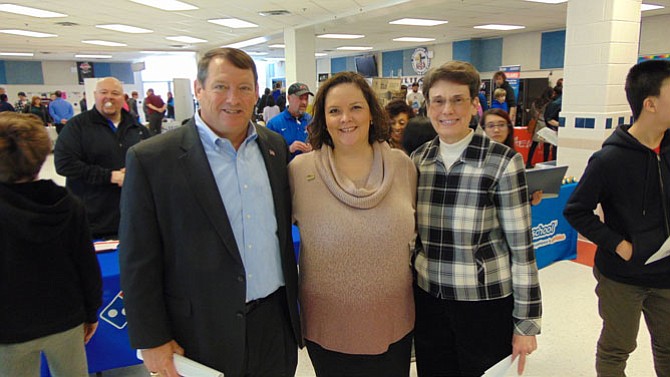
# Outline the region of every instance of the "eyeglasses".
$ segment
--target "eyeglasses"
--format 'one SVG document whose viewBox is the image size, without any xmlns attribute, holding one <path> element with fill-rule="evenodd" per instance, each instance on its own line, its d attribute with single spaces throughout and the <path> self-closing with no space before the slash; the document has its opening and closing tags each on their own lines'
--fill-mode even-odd
<svg viewBox="0 0 670 377">
<path fill-rule="evenodd" d="M 443 108 L 447 103 L 453 108 L 461 108 L 469 104 L 471 99 L 470 97 L 454 97 L 447 99 L 440 97 L 436 97 L 438 98 L 431 99 L 429 105 L 434 108 Z"/>
<path fill-rule="evenodd" d="M 489 130 L 492 130 L 496 128 L 505 128 L 509 126 L 507 123 L 501 122 L 497 122 L 499 123 L 487 123 L 485 124 L 485 128 Z"/>
</svg>

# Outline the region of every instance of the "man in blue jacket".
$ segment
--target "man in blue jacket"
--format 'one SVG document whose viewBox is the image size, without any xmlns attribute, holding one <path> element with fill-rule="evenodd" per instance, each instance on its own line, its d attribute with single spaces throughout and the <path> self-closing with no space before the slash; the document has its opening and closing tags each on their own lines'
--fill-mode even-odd
<svg viewBox="0 0 670 377">
<path fill-rule="evenodd" d="M 52 117 L 56 126 L 57 131 L 60 135 L 60 133 L 68 120 L 74 116 L 74 110 L 72 105 L 68 102 L 62 99 L 62 93 L 59 89 L 53 94 L 57 97 L 55 100 L 50 102 L 48 107 L 50 116 Z"/>
<path fill-rule="evenodd" d="M 304 83 L 293 83 L 288 90 L 288 107 L 281 113 L 274 117 L 268 122 L 267 127 L 283 136 L 287 143 L 292 156 L 311 151 L 313 147 L 307 142 L 308 134 L 308 126 L 312 118 L 310 114 L 306 113 L 306 109 L 308 104 L 309 95 L 314 95 Z"/>
<path fill-rule="evenodd" d="M 597 345 L 596 368 L 598 376 L 623 376 L 629 354 L 635 350 L 641 312 L 644 316 L 651 335 L 655 369 L 658 376 L 670 376 L 670 272 L 670 256 L 655 261 L 651 258 L 670 236 L 670 134 L 670 61 L 646 61 L 636 65 L 629 71 L 625 86 L 626 94 L 635 120 L 632 125 L 620 125 L 604 143 L 602 149 L 592 156 L 580 181 L 564 210 L 565 217 L 579 232 L 597 245 L 594 274 L 598 282 L 596 290 L 599 300 L 599 313 L 603 320 L 603 328 Z M 600 203 L 604 216 L 604 223 L 594 211 Z"/>
</svg>

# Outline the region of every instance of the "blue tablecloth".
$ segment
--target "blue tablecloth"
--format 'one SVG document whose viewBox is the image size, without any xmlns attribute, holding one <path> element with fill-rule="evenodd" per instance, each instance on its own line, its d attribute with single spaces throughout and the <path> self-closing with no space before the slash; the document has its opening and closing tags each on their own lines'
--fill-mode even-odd
<svg viewBox="0 0 670 377">
<path fill-rule="evenodd" d="M 532 207 L 532 226 L 533 240 L 538 268 L 543 268 L 557 261 L 576 258 L 577 239 L 578 235 L 577 231 L 570 226 L 562 214 L 564 208 L 570 196 L 576 187 L 576 183 L 562 185 L 558 198 L 545 199 L 537 206 Z"/>
<path fill-rule="evenodd" d="M 123 299 L 120 287 L 119 274 L 118 251 L 101 253 L 97 254 L 103 278 L 103 303 L 98 315 L 99 325 L 95 334 L 86 347 L 89 373 L 94 373 L 106 370 L 134 365 L 142 362 L 135 357 L 135 351 L 130 347 L 127 329 L 125 312 L 123 308 Z M 43 359 L 42 368 L 42 376 L 50 376 L 48 369 Z"/>
</svg>

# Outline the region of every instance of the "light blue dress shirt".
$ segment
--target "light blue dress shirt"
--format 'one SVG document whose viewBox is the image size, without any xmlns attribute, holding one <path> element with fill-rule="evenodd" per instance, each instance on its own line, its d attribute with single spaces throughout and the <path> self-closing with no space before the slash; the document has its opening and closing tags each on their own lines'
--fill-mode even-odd
<svg viewBox="0 0 670 377">
<path fill-rule="evenodd" d="M 247 136 L 237 151 L 229 140 L 216 135 L 196 113 L 195 120 L 199 136 L 201 140 L 221 197 L 225 207 L 246 272 L 246 302 L 267 296 L 285 284 L 282 269 L 273 196 L 264 160 L 257 142 L 258 135 L 254 125 L 250 123 Z"/>
</svg>

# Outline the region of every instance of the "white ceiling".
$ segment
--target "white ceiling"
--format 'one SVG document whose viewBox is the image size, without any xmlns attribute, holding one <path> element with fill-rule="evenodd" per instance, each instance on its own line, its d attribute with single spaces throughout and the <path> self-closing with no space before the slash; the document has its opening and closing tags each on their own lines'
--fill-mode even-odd
<svg viewBox="0 0 670 377">
<path fill-rule="evenodd" d="M 32 52 L 36 55 L 29 60 L 75 60 L 74 54 L 111 54 L 113 58 L 105 61 L 141 61 L 145 55 L 139 51 L 200 51 L 256 37 L 268 37 L 267 43 L 244 48 L 248 52 L 268 52 L 264 57 L 284 57 L 284 49 L 270 49 L 267 45 L 283 43 L 284 28 L 312 28 L 315 35 L 326 33 L 347 33 L 364 34 L 365 38 L 345 41 L 315 38 L 316 52 L 327 52 L 330 57 L 350 55 L 358 53 L 335 51 L 340 45 L 371 46 L 376 50 L 396 50 L 473 38 L 491 38 L 522 32 L 560 29 L 565 27 L 567 3 L 554 5 L 515 0 L 292 0 L 277 1 L 257 0 L 182 0 L 200 8 L 196 10 L 169 12 L 123 0 L 86 0 L 80 1 L 58 0 L 13 0 L 17 4 L 67 14 L 60 18 L 37 18 L 0 12 L 0 29 L 22 29 L 57 34 L 55 38 L 31 38 L 0 33 L 0 52 Z M 389 21 L 405 17 L 449 20 L 447 24 L 431 27 L 389 25 Z M 207 22 L 208 19 L 233 17 L 257 24 L 257 28 L 233 29 Z M 147 34 L 130 34 L 96 28 L 95 25 L 112 23 L 124 24 L 154 30 Z M 524 25 L 525 29 L 504 32 L 473 29 L 473 26 L 490 23 Z M 208 40 L 207 43 L 189 45 L 165 39 L 166 37 L 184 35 Z M 107 47 L 85 44 L 81 40 L 96 39 L 125 43 L 128 47 Z M 436 38 L 435 42 L 421 43 L 393 42 L 393 38 L 402 36 Z M 670 13 L 670 0 L 644 0 L 650 3 L 665 5 L 666 9 L 644 12 L 642 16 L 648 16 Z M 289 15 L 261 16 L 258 11 L 287 10 Z M 61 26 L 62 21 L 76 24 L 71 26 Z M 0 57 L 0 59 L 21 59 L 13 57 Z"/>
</svg>

